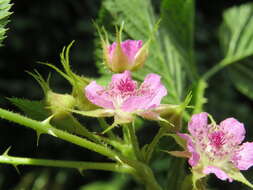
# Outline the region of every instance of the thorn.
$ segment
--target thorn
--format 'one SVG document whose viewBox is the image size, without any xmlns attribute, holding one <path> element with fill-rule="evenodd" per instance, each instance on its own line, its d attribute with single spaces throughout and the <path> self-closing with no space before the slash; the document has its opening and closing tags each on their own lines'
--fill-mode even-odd
<svg viewBox="0 0 253 190">
<path fill-rule="evenodd" d="M 9 146 L 5 151 L 3 154 L 3 156 L 8 156 L 8 154 L 11 148 L 11 146 Z"/>
<path fill-rule="evenodd" d="M 43 132 L 36 131 L 36 132 L 37 139 L 36 144 L 38 148 L 40 137 L 40 136 L 42 133 Z"/>
<path fill-rule="evenodd" d="M 117 156 L 115 156 L 115 159 L 120 163 L 123 165 L 124 164 L 122 160 Z"/>
<path fill-rule="evenodd" d="M 13 165 L 13 166 L 19 175 L 21 175 L 21 173 L 19 169 L 18 170 L 18 165 Z"/>
<path fill-rule="evenodd" d="M 172 126 L 173 127 L 175 127 L 175 125 L 165 119 L 161 118 L 163 117 L 158 117 L 158 120 L 166 123 Z"/>
<path fill-rule="evenodd" d="M 114 122 L 114 123 L 103 131 L 102 134 L 104 134 L 112 129 L 116 126 L 117 126 L 117 123 Z"/>
<path fill-rule="evenodd" d="M 80 174 L 80 175 L 84 177 L 84 169 L 78 169 L 78 170 Z"/>
<path fill-rule="evenodd" d="M 45 124 L 50 124 L 50 120 L 54 117 L 54 114 L 50 116 L 41 122 L 42 124 L 47 125 Z"/>
</svg>

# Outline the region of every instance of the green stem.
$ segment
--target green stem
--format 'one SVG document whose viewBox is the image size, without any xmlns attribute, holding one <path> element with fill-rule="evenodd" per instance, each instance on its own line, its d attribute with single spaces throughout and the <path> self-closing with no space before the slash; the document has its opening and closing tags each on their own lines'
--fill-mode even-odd
<svg viewBox="0 0 253 190">
<path fill-rule="evenodd" d="M 104 129 L 102 130 L 106 130 L 109 126 L 106 122 L 104 118 L 98 118 L 98 119 L 100 126 Z M 113 132 L 112 130 L 109 130 L 107 133 L 110 139 L 112 139 L 116 140 L 117 138 Z"/>
<path fill-rule="evenodd" d="M 97 144 L 87 140 L 60 130 L 53 127 L 51 125 L 48 120 L 41 122 L 34 120 L 13 112 L 5 110 L 1 108 L 0 109 L 0 117 L 7 120 L 12 121 L 19 124 L 33 129 L 36 130 L 38 134 L 42 134 L 43 133 L 51 135 L 58 138 L 63 139 L 77 145 L 88 149 L 101 154 L 110 158 L 113 159 L 118 155 L 113 151 L 106 147 Z"/>
<path fill-rule="evenodd" d="M 225 58 L 217 64 L 215 65 L 210 69 L 201 77 L 203 80 L 207 80 L 219 71 L 227 66 L 228 66 L 246 58 L 250 56 L 252 54 L 247 54 L 247 55 L 234 57 L 232 58 Z"/>
<path fill-rule="evenodd" d="M 44 166 L 55 167 L 74 168 L 80 170 L 100 170 L 109 171 L 132 174 L 134 169 L 126 165 L 122 165 L 114 163 L 91 162 L 71 161 L 52 160 L 44 159 L 38 159 L 30 158 L 16 157 L 7 155 L 3 155 L 1 156 L 0 157 L 0 163 L 5 164 L 10 164 L 15 166 L 22 165 Z"/>
<path fill-rule="evenodd" d="M 148 146 L 146 153 L 145 160 L 146 163 L 149 163 L 155 149 L 155 148 L 157 145 L 160 139 L 168 129 L 164 127 L 161 127 L 158 132 L 155 136 L 151 142 Z"/>
<path fill-rule="evenodd" d="M 205 80 L 200 79 L 197 83 L 195 95 L 194 100 L 194 107 L 193 114 L 195 114 L 201 112 L 203 110 L 203 106 L 206 102 L 207 101 L 204 96 L 206 88 L 207 88 L 207 84 Z"/>
<path fill-rule="evenodd" d="M 133 122 L 132 125 L 127 125 L 127 128 L 129 132 L 129 135 L 130 139 L 134 152 L 137 159 L 137 160 L 142 161 L 143 161 L 143 158 L 142 158 L 140 149 L 137 137 L 135 131 L 135 127 Z"/>
</svg>

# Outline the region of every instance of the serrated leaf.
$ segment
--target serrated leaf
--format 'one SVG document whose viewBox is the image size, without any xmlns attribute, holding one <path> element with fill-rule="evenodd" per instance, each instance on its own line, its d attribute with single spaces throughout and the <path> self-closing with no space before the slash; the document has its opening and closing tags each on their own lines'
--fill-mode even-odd
<svg viewBox="0 0 253 190">
<path fill-rule="evenodd" d="M 10 5 L 10 0 L 1 0 L 0 3 L 0 47 L 3 46 L 2 41 L 3 43 L 3 39 L 7 38 L 6 37 L 5 35 L 7 30 L 6 26 L 9 21 L 9 19 L 8 21 L 10 15 L 11 15 L 10 9 L 12 5 L 11 3 Z"/>
<path fill-rule="evenodd" d="M 226 10 L 223 15 L 223 22 L 220 28 L 219 32 L 220 42 L 225 56 L 224 60 L 224 64 L 230 64 L 244 59 L 252 55 L 253 55 L 253 3 L 249 3 L 239 6 L 233 7 Z"/>
<path fill-rule="evenodd" d="M 35 120 L 43 121 L 51 115 L 50 111 L 46 109 L 46 105 L 41 101 L 32 101 L 24 99 L 16 98 L 8 98 L 9 101 L 16 106 L 29 117 Z M 92 135 L 89 134 L 88 130 L 77 121 L 71 114 L 67 115 L 63 118 L 55 118 L 51 119 L 52 125 L 59 129 L 60 129 L 68 131 L 68 132 L 77 134 L 93 139 Z"/>
<path fill-rule="evenodd" d="M 182 139 L 179 135 L 175 134 L 165 134 L 168 136 L 173 138 L 179 146 L 180 146 L 184 149 L 186 149 L 186 144 L 187 144 L 186 140 Z"/>
<path fill-rule="evenodd" d="M 239 64 L 232 66 L 229 70 L 229 72 L 230 76 L 233 81 L 233 83 L 235 86 L 241 93 L 250 98 L 253 99 L 253 87 L 252 83 L 253 79 L 253 67 L 252 63 L 245 63 L 243 64 Z"/>
<path fill-rule="evenodd" d="M 43 120 L 50 116 L 50 114 L 45 108 L 45 106 L 43 102 L 41 101 L 33 101 L 25 99 L 15 98 L 8 98 L 9 101 L 16 106 L 27 115 L 27 116 L 32 118 L 33 119 L 42 121 Z"/>
<path fill-rule="evenodd" d="M 165 48 L 167 49 L 168 57 L 168 63 L 173 73 L 178 72 L 175 70 L 181 68 L 176 68 L 177 64 L 182 66 L 188 72 L 189 78 L 193 79 L 195 77 L 196 73 L 193 57 L 194 50 L 193 46 L 194 36 L 193 31 L 194 33 L 194 28 L 195 0 L 163 0 L 161 4 L 161 16 L 162 20 L 161 27 L 165 33 L 163 37 L 166 40 L 163 40 Z M 175 55 L 169 55 L 173 53 Z"/>
</svg>

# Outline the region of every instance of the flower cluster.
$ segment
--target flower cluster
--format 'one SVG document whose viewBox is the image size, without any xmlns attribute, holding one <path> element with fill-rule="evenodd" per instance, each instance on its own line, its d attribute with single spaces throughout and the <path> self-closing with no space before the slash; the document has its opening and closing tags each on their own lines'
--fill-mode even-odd
<svg viewBox="0 0 253 190">
<path fill-rule="evenodd" d="M 134 70 L 143 65 L 147 54 L 146 50 L 142 45 L 142 41 L 127 40 L 123 42 L 118 40 L 111 45 L 107 43 L 103 45 L 105 62 L 110 70 L 119 74 L 113 74 L 110 84 L 106 87 L 101 86 L 94 81 L 85 87 L 85 96 L 90 102 L 100 107 L 94 114 L 98 117 L 114 117 L 115 124 L 122 124 L 132 122 L 135 114 L 148 119 L 162 120 L 161 116 L 173 118 L 178 126 L 180 125 L 182 112 L 190 101 L 189 99 L 180 107 L 162 104 L 161 103 L 162 98 L 167 95 L 167 90 L 161 82 L 159 75 L 151 73 L 147 75 L 142 84 L 138 85 L 136 81 L 132 80 L 130 71 Z M 169 152 L 174 156 L 189 157 L 188 161 L 192 168 L 194 183 L 194 187 L 197 180 L 209 174 L 213 173 L 220 179 L 229 181 L 238 180 L 250 186 L 252 185 L 241 175 L 240 170 L 246 170 L 253 165 L 253 142 L 248 142 L 242 143 L 245 137 L 245 129 L 243 124 L 233 118 L 224 119 L 218 126 L 212 119 L 212 123 L 208 124 L 208 113 L 202 113 L 193 115 L 188 125 L 189 134 L 182 133 L 178 133 L 179 137 L 186 141 L 185 151 L 175 151 Z M 180 116 L 180 121 L 174 118 L 176 114 Z M 174 131 L 178 132 L 180 127 Z M 175 115 L 171 117 L 171 112 Z"/>
<path fill-rule="evenodd" d="M 253 166 L 253 142 L 246 142 L 241 144 L 245 137 L 245 129 L 243 124 L 233 118 L 228 118 L 223 121 L 217 126 L 214 122 L 208 125 L 208 113 L 202 113 L 193 115 L 188 125 L 188 129 L 191 134 L 187 134 L 179 133 L 178 135 L 187 141 L 187 146 L 186 150 L 185 155 L 189 155 L 189 163 L 192 167 L 194 173 L 201 177 L 211 173 L 215 174 L 219 179 L 224 180 L 233 181 L 233 179 L 238 180 L 233 173 L 239 172 L 239 170 L 246 170 Z"/>
</svg>

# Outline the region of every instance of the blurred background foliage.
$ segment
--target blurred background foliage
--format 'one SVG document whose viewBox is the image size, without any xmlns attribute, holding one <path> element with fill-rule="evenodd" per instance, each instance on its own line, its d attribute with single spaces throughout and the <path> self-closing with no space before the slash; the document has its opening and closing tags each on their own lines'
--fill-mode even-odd
<svg viewBox="0 0 253 190">
<path fill-rule="evenodd" d="M 72 40 L 76 41 L 71 52 L 71 57 L 73 70 L 80 74 L 90 77 L 98 77 L 99 73 L 95 63 L 95 29 L 91 21 L 97 19 L 102 1 L 98 0 L 55 0 L 33 1 L 26 0 L 22 1 L 14 0 L 12 9 L 14 13 L 9 24 L 8 38 L 4 41 L 4 47 L 0 48 L 0 106 L 8 109 L 15 110 L 5 97 L 15 97 L 40 100 L 43 94 L 37 83 L 25 71 L 31 71 L 36 68 L 45 76 L 49 70 L 46 66 L 37 65 L 37 61 L 50 62 L 60 66 L 59 54 L 63 46 L 69 44 Z M 76 170 L 64 169 L 20 166 L 20 176 L 13 167 L 6 165 L 0 165 L 0 189 L 7 190 L 39 190 L 43 189 L 54 190 L 67 190 L 71 189 L 86 190 L 98 190 L 141 189 L 133 180 L 123 175 L 116 175 L 106 172 L 86 171 L 81 175 Z M 103 157 L 49 136 L 42 136 L 38 148 L 36 144 L 36 136 L 33 131 L 19 127 L 12 127 L 16 125 L 0 120 L 1 129 L 0 138 L 0 153 L 12 145 L 10 154 L 16 156 L 67 160 L 102 161 Z M 211 113 L 219 121 L 227 117 L 233 116 L 244 122 L 247 127 L 247 139 L 253 141 L 253 120 L 251 116 L 253 101 L 247 96 L 238 91 L 240 84 L 234 85 L 237 78 L 245 75 L 245 68 L 239 68 L 239 75 L 230 68 L 221 71 L 210 80 L 206 95 L 208 102 L 205 106 L 205 110 Z M 225 9 L 235 5 L 239 5 L 251 1 L 241 0 L 221 0 L 205 1 L 197 0 L 195 22 L 196 26 L 195 37 L 196 58 L 200 72 L 206 71 L 221 59 L 222 53 L 219 47 L 218 34 L 218 28 L 222 21 L 222 14 Z M 152 165 L 160 183 L 168 186 L 173 185 L 168 179 L 173 174 L 168 171 L 170 163 L 181 162 L 177 159 L 168 159 L 168 155 L 160 153 Z M 232 184 L 220 181 L 211 176 L 210 183 L 211 189 L 228 189 L 232 190 L 247 189 L 246 187 L 236 182 Z M 61 93 L 69 92 L 70 86 L 66 81 L 54 72 L 51 81 L 52 88 Z M 151 138 L 153 133 L 152 129 L 147 129 L 140 140 L 145 141 Z M 253 181 L 253 169 L 246 173 L 248 180 Z M 153 5 L 159 9 L 160 0 L 153 0 Z M 168 144 L 170 140 L 166 139 L 161 144 Z M 248 59 L 247 67 L 252 60 Z M 244 83 L 251 83 L 247 79 Z M 180 183 L 179 180 L 173 183 Z M 252 77 L 251 73 L 247 74 Z M 88 123 L 92 121 L 84 121 Z"/>
</svg>

